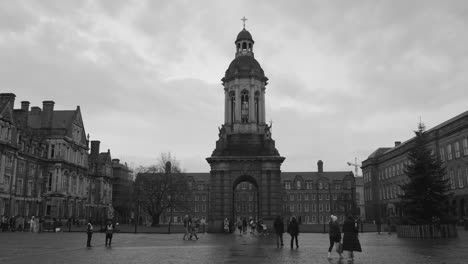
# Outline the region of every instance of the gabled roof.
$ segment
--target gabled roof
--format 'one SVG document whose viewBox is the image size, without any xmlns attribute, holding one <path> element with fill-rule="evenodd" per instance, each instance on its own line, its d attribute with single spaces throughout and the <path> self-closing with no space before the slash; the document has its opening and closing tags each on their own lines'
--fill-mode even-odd
<svg viewBox="0 0 468 264">
<path fill-rule="evenodd" d="M 203 181 L 207 183 L 209 182 L 210 178 L 210 173 L 182 173 L 187 177 L 193 177 L 195 181 Z"/>
<path fill-rule="evenodd" d="M 6 120 L 10 122 L 13 122 L 13 116 L 12 109 L 13 111 L 13 106 L 11 106 L 9 101 L 5 102 L 7 103 L 0 104 L 0 119 Z"/>
<path fill-rule="evenodd" d="M 100 152 L 97 158 L 97 161 L 99 164 L 112 163 L 111 156 L 110 152 L 102 152 L 101 154 Z"/>
</svg>

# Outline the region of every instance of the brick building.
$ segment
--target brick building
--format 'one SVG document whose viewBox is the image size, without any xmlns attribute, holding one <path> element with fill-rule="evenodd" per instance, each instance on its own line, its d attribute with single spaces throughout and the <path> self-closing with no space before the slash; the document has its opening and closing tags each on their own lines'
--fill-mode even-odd
<svg viewBox="0 0 468 264">
<path fill-rule="evenodd" d="M 362 167 L 364 183 L 364 193 L 366 208 L 366 218 L 370 220 L 383 219 L 394 216 L 399 216 L 401 212 L 399 195 L 402 191 L 399 185 L 408 180 L 405 174 L 405 167 L 409 162 L 407 158 L 407 154 L 413 143 L 414 137 L 404 142 L 396 141 L 393 147 L 382 147 L 377 149 L 362 163 Z M 446 168 L 447 176 L 450 179 L 451 187 L 454 196 L 447 208 L 451 214 L 460 218 L 466 216 L 468 212 L 468 207 L 467 203 L 468 195 L 468 111 L 467 111 L 444 122 L 426 131 L 428 138 L 428 146 L 431 150 L 431 153 L 441 160 Z"/>
</svg>

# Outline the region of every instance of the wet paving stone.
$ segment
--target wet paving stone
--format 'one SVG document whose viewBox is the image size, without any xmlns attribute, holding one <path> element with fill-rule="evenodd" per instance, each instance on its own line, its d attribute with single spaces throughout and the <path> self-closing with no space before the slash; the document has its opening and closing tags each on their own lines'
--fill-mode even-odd
<svg viewBox="0 0 468 264">
<path fill-rule="evenodd" d="M 24 233 L 0 233 L 0 263 L 114 263 L 188 263 L 192 264 L 205 263 L 239 263 L 243 264 L 282 263 L 348 263 L 346 259 L 339 259 L 337 254 L 333 251 L 331 260 L 327 260 L 327 251 L 329 243 L 327 234 L 299 234 L 299 249 L 289 249 L 289 235 L 285 234 L 285 248 L 276 248 L 276 241 L 274 236 L 255 236 L 248 234 L 241 236 L 237 234 L 200 234 L 200 240 L 182 240 L 182 234 L 115 234 L 112 247 L 104 247 L 104 234 L 98 233 L 93 234 L 92 248 L 86 248 L 86 233 L 44 233 L 40 234 Z M 370 233 L 360 234 L 360 240 L 363 249 L 363 253 L 355 253 L 354 263 L 366 263 L 399 264 L 409 263 L 422 264 L 441 263 L 454 264 L 468 263 L 468 232 L 459 229 L 459 237 L 454 239 L 428 240 L 400 239 L 394 235 Z"/>
</svg>

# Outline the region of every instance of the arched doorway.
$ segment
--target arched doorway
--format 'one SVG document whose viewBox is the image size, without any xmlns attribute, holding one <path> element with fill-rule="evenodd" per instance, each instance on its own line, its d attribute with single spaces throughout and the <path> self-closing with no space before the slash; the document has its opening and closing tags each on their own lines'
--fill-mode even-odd
<svg viewBox="0 0 468 264">
<path fill-rule="evenodd" d="M 259 201 L 259 189 L 258 185 L 256 181 L 252 176 L 244 175 L 239 177 L 233 182 L 232 203 L 232 212 L 231 219 L 232 223 L 236 222 L 238 218 L 242 219 L 246 218 L 246 220 L 252 219 L 256 221 L 259 219 L 259 210 L 260 206 Z"/>
</svg>

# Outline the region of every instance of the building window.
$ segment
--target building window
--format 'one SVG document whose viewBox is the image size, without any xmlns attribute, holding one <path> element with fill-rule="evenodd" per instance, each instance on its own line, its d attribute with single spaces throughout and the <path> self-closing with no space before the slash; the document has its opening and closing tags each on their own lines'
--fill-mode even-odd
<svg viewBox="0 0 468 264">
<path fill-rule="evenodd" d="M 309 194 L 305 193 L 307 194 L 304 194 L 304 200 L 308 201 L 309 199 Z"/>
<path fill-rule="evenodd" d="M 468 139 L 466 136 L 463 140 L 463 153 L 464 155 L 468 155 Z"/>
<path fill-rule="evenodd" d="M 313 185 L 312 181 L 307 181 L 306 184 L 306 188 L 309 189 L 313 189 Z"/>
<path fill-rule="evenodd" d="M 319 189 L 323 189 L 323 185 L 322 182 L 318 182 L 320 183 L 317 185 L 319 185 Z"/>
<path fill-rule="evenodd" d="M 206 194 L 203 194 L 202 197 L 202 201 L 206 201 Z"/>
<path fill-rule="evenodd" d="M 18 195 L 22 195 L 23 191 L 23 181 L 22 179 L 18 179 L 16 192 Z"/>
<path fill-rule="evenodd" d="M 455 154 L 455 158 L 460 158 L 460 148 L 458 140 L 457 142 L 455 142 L 454 146 Z"/>
<path fill-rule="evenodd" d="M 294 205 L 292 202 L 290 205 L 290 212 L 294 212 Z"/>
<path fill-rule="evenodd" d="M 312 223 L 314 223 L 315 225 L 316 221 L 316 216 L 312 216 Z"/>
<path fill-rule="evenodd" d="M 199 191 L 203 191 L 204 189 L 204 185 L 202 184 L 198 184 L 198 189 Z"/>
<path fill-rule="evenodd" d="M 321 202 L 319 205 L 319 212 L 323 212 L 323 205 Z"/>
<path fill-rule="evenodd" d="M 339 190 L 340 188 L 341 190 L 341 184 L 337 183 L 335 185 L 335 189 Z"/>
<path fill-rule="evenodd" d="M 319 223 L 323 223 L 323 215 L 320 215 L 319 218 Z"/>
<path fill-rule="evenodd" d="M 300 201 L 302 200 L 302 194 L 298 193 L 297 196 L 297 200 Z"/>
<path fill-rule="evenodd" d="M 329 200 L 330 198 L 329 194 L 326 194 L 325 197 L 326 200 Z"/>
<path fill-rule="evenodd" d="M 195 195 L 195 201 L 199 201 L 199 195 Z"/>
<path fill-rule="evenodd" d="M 454 172 L 452 168 L 449 173 L 449 175 L 450 185 L 452 189 L 455 189 L 455 185 Z"/>
<path fill-rule="evenodd" d="M 30 196 L 32 195 L 33 182 L 32 181 L 28 181 L 27 191 L 27 195 Z"/>
<path fill-rule="evenodd" d="M 290 194 L 289 196 L 289 200 L 292 201 L 294 201 L 294 194 Z"/>
<path fill-rule="evenodd" d="M 322 200 L 322 194 L 318 194 L 318 199 L 321 200 Z"/>
<path fill-rule="evenodd" d="M 291 188 L 289 180 L 288 182 L 287 180 L 284 184 L 284 186 L 286 190 L 290 190 Z"/>
<path fill-rule="evenodd" d="M 328 202 L 326 205 L 326 212 L 330 212 L 330 205 Z"/>
<path fill-rule="evenodd" d="M 333 200 L 337 200 L 337 194 L 335 193 L 332 194 Z"/>
<path fill-rule="evenodd" d="M 311 210 L 312 212 L 316 212 L 316 205 L 314 204 L 311 205 Z"/>
<path fill-rule="evenodd" d="M 443 147 L 440 147 L 439 151 L 441 160 L 443 162 L 445 162 L 445 152 Z"/>
<path fill-rule="evenodd" d="M 304 204 L 304 212 L 309 212 L 309 204 Z"/>
<path fill-rule="evenodd" d="M 301 182 L 302 181 L 298 180 L 296 182 L 296 189 L 301 189 Z"/>
<path fill-rule="evenodd" d="M 202 212 L 206 212 L 206 205 L 204 202 L 202 205 Z"/>
<path fill-rule="evenodd" d="M 447 158 L 448 160 L 452 160 L 452 148 L 451 144 L 448 144 L 447 147 Z"/>
<path fill-rule="evenodd" d="M 300 204 L 297 204 L 297 212 L 302 212 L 302 204 L 298 203 Z"/>
<path fill-rule="evenodd" d="M 457 176 L 458 180 L 458 184 L 459 186 L 457 187 L 462 188 L 464 187 L 464 185 L 462 173 L 462 169 L 460 168 L 458 168 L 458 178 Z"/>
</svg>

